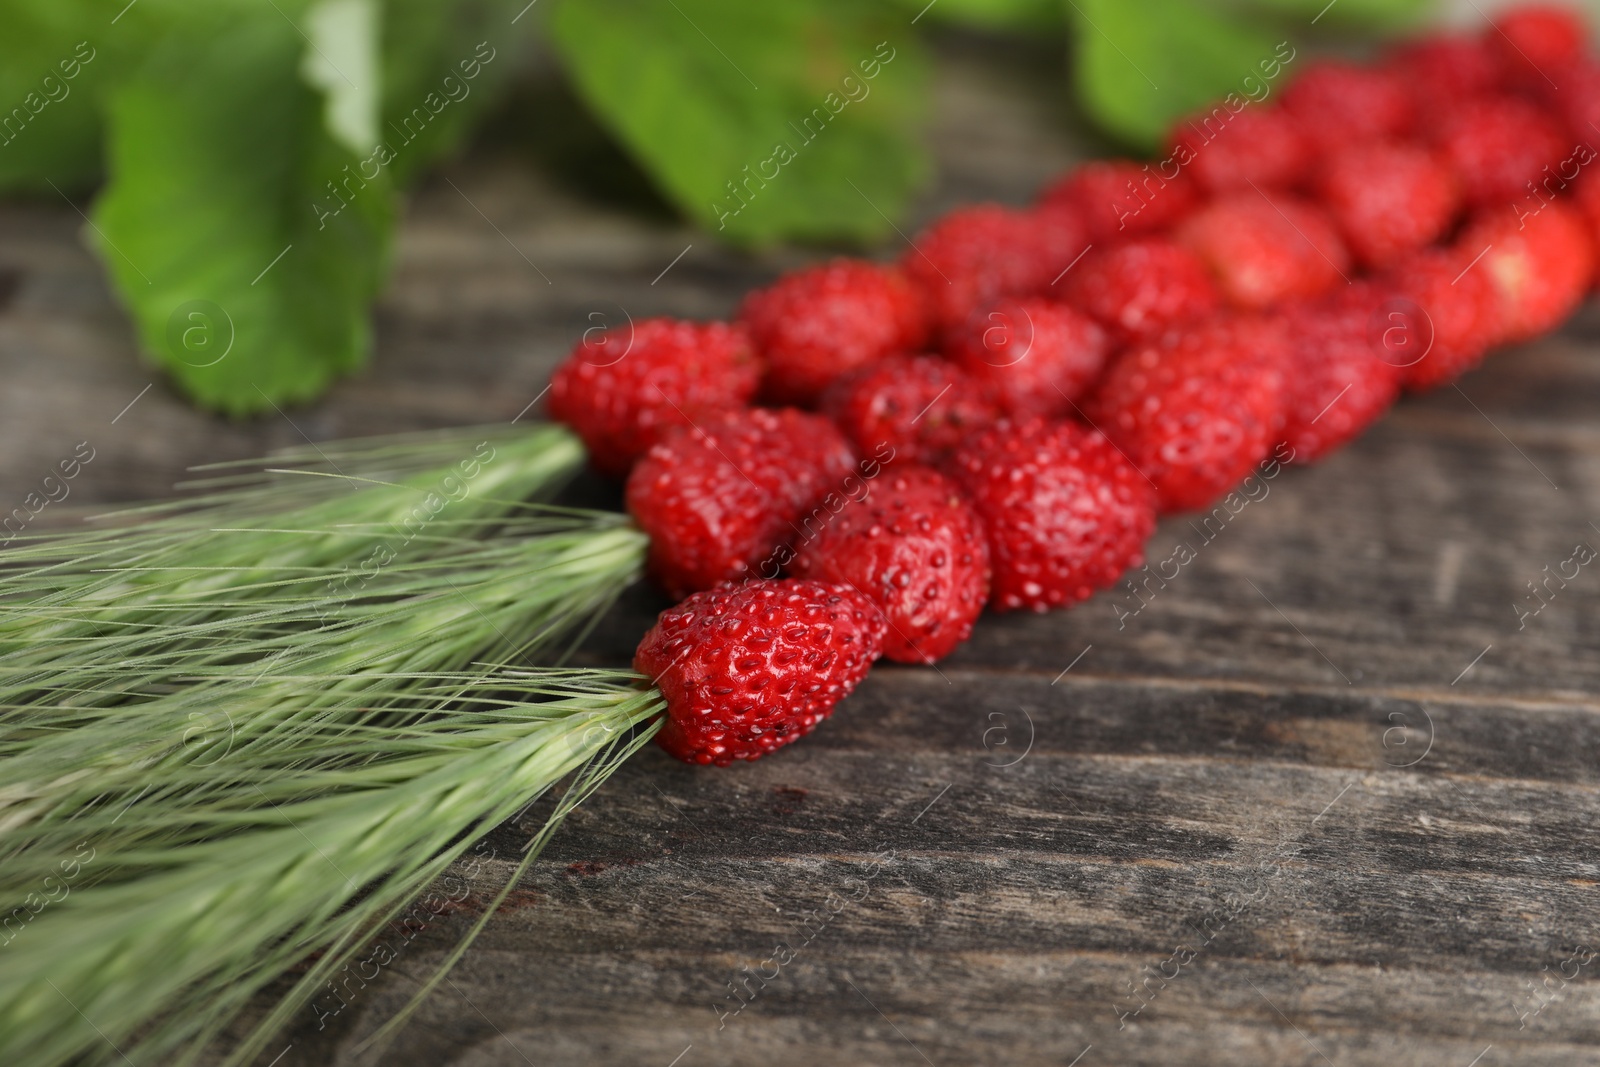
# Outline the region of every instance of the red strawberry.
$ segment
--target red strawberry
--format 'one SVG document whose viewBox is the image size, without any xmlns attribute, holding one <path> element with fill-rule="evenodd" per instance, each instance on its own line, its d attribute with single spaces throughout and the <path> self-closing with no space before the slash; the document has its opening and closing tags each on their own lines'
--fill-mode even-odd
<svg viewBox="0 0 1600 1067">
<path fill-rule="evenodd" d="M 1082 224 L 1075 211 L 1057 206 L 1024 212 L 993 204 L 980 204 L 951 212 L 918 234 L 900 264 L 925 296 L 936 329 L 959 327 L 979 308 L 1005 296 L 1041 293 L 1082 251 L 1086 244 Z"/>
<path fill-rule="evenodd" d="M 626 484 L 626 506 L 636 522 L 650 537 L 650 567 L 668 593 L 678 596 L 751 575 L 796 533 L 795 522 L 849 475 L 855 462 L 846 439 L 825 419 L 793 410 L 750 409 L 718 414 L 657 444 L 635 467 Z"/>
<path fill-rule="evenodd" d="M 894 459 L 926 464 L 936 463 L 969 434 L 997 420 L 1000 411 L 980 382 L 947 360 L 931 356 L 892 356 L 839 379 L 824 396 L 823 410 L 855 445 L 861 455 L 875 455 L 886 445 Z"/>
<path fill-rule="evenodd" d="M 1282 106 L 1296 121 L 1301 134 L 1322 154 L 1365 140 L 1399 137 L 1409 134 L 1415 120 L 1416 105 L 1401 75 L 1378 67 L 1364 66 L 1337 60 L 1324 60 L 1310 63 L 1283 93 Z"/>
<path fill-rule="evenodd" d="M 1162 176 L 1163 164 L 1140 164 L 1129 160 L 1115 159 L 1086 162 L 1046 189 L 1038 200 L 1042 207 L 1064 206 L 1075 210 L 1085 225 L 1087 239 L 1097 244 L 1128 237 L 1164 231 L 1188 214 L 1199 203 L 1199 193 L 1188 175 L 1171 163 L 1172 177 Z"/>
<path fill-rule="evenodd" d="M 1546 167 L 1556 168 L 1569 151 L 1568 137 L 1560 124 L 1542 109 L 1523 99 L 1506 95 L 1469 100 L 1447 112 L 1434 133 L 1434 140 L 1445 160 L 1459 174 L 1468 203 L 1500 209 L 1521 201 L 1528 193 L 1528 182 L 1539 182 Z"/>
<path fill-rule="evenodd" d="M 1350 257 L 1328 216 L 1313 205 L 1279 193 L 1268 199 L 1264 193 L 1248 192 L 1217 200 L 1189 218 L 1175 233 L 1176 240 L 1190 248 L 1205 262 L 1219 282 L 1222 293 L 1232 304 L 1245 309 L 1262 309 L 1291 298 L 1315 296 L 1343 280 Z"/>
<path fill-rule="evenodd" d="M 1497 53 L 1508 80 L 1517 85 L 1530 87 L 1541 91 L 1562 80 L 1566 69 L 1583 58 L 1588 34 L 1583 20 L 1574 10 L 1554 5 L 1530 4 L 1516 7 L 1497 14 L 1492 27 L 1482 35 L 1488 47 Z"/>
<path fill-rule="evenodd" d="M 867 495 L 847 503 L 808 540 L 801 542 L 790 572 L 797 577 L 847 586 L 872 598 L 886 613 L 885 657 L 899 662 L 931 663 L 943 658 L 968 638 L 989 594 L 989 554 L 984 529 L 974 510 L 954 484 L 931 468 L 899 464 L 867 486 Z"/>
<path fill-rule="evenodd" d="M 1358 283 L 1316 303 L 1292 308 L 1286 316 L 1290 353 L 1285 392 L 1286 419 L 1282 437 L 1291 448 L 1294 462 L 1313 463 L 1356 437 L 1387 410 L 1397 396 L 1403 372 L 1383 345 L 1383 315 L 1388 295 L 1368 283 Z"/>
<path fill-rule="evenodd" d="M 1253 318 L 1227 316 L 1188 330 L 1176 331 L 1160 343 L 1128 350 L 1112 364 L 1088 407 L 1089 418 L 1157 488 L 1159 509 L 1166 512 L 1203 508 L 1243 478 L 1280 438 L 1284 419 L 1284 373 L 1287 362 L 1286 339 L 1281 325 Z"/>
<path fill-rule="evenodd" d="M 950 338 L 946 353 L 951 360 L 990 390 L 1002 411 L 1011 414 L 1058 415 L 1070 411 L 1072 404 L 1099 375 L 1108 354 L 1108 341 L 1105 331 L 1091 319 L 1065 305 L 1040 298 L 1002 300 L 971 320 Z"/>
<path fill-rule="evenodd" d="M 864 261 L 840 258 L 824 265 L 787 274 L 770 287 L 747 295 L 738 316 L 767 367 L 762 394 L 773 403 L 812 405 L 832 379 L 891 353 L 919 348 L 928 336 L 920 295 L 900 270 Z"/>
<path fill-rule="evenodd" d="M 1418 105 L 1419 128 L 1426 128 L 1438 115 L 1456 108 L 1461 102 L 1497 91 L 1502 86 L 1502 70 L 1497 53 L 1478 37 L 1448 36 L 1424 36 L 1401 45 L 1391 51 L 1382 66 L 1404 82 Z"/>
<path fill-rule="evenodd" d="M 760 374 L 744 330 L 720 322 L 700 323 L 656 317 L 618 328 L 590 329 L 552 376 L 548 410 L 552 418 L 571 427 L 585 443 L 594 466 L 607 475 L 622 477 L 639 457 L 667 432 L 710 412 L 742 406 L 752 399 Z"/>
<path fill-rule="evenodd" d="M 948 469 L 968 495 L 988 531 L 993 571 L 991 600 L 998 611 L 1028 609 L 1040 612 L 1080 601 L 1115 582 L 1126 569 L 1142 563 L 1142 545 L 1154 528 L 1154 499 L 1150 485 L 1100 433 L 1069 421 L 1003 421 L 969 439 L 953 456 Z"/>
<path fill-rule="evenodd" d="M 848 588 L 809 581 L 753 581 L 693 595 L 662 614 L 634 653 L 634 669 L 652 678 L 667 700 L 667 720 L 655 740 L 672 755 L 689 763 L 727 765 L 734 760 L 755 760 L 811 732 L 864 677 L 881 652 L 885 625 L 882 611 L 866 597 Z"/>
<path fill-rule="evenodd" d="M 1369 141 L 1331 152 L 1316 180 L 1320 200 L 1333 217 L 1356 257 L 1372 268 L 1385 268 L 1408 252 L 1437 240 L 1451 226 L 1461 205 L 1461 186 L 1454 172 L 1433 153 L 1415 144 Z"/>
<path fill-rule="evenodd" d="M 1577 176 L 1573 171 L 1578 167 L 1585 167 L 1594 160 L 1594 146 L 1600 142 L 1600 65 L 1586 59 L 1571 64 L 1561 75 L 1558 87 L 1546 86 L 1536 94 L 1543 104 L 1562 120 L 1571 146 L 1561 165 L 1550 169 L 1558 174 L 1554 185 L 1562 181 L 1569 182 Z M 1543 186 L 1552 179 L 1552 174 L 1543 174 L 1537 184 Z"/>
<path fill-rule="evenodd" d="M 1224 102 L 1180 122 L 1168 137 L 1173 160 L 1186 169 L 1203 189 L 1218 194 L 1251 189 L 1252 185 L 1264 189 L 1291 186 L 1305 176 L 1313 154 L 1295 119 L 1281 109 L 1245 102 L 1239 111 L 1231 111 Z"/>
<path fill-rule="evenodd" d="M 1586 171 L 1579 176 L 1573 186 L 1573 201 L 1587 222 L 1590 234 L 1595 240 L 1597 249 L 1600 249 L 1600 175 L 1592 171 Z M 1594 156 L 1589 156 L 1591 162 Z"/>
<path fill-rule="evenodd" d="M 1105 325 L 1120 344 L 1153 340 L 1171 326 L 1208 317 L 1220 303 L 1218 293 L 1203 262 L 1194 253 L 1167 238 L 1154 236 L 1131 240 L 1112 247 L 1092 250 L 1062 282 L 1066 302 Z"/>
<path fill-rule="evenodd" d="M 1418 252 L 1399 263 L 1390 284 L 1398 298 L 1381 310 L 1379 342 L 1388 360 L 1400 366 L 1405 385 L 1412 390 L 1424 390 L 1452 380 L 1481 361 L 1503 332 L 1498 290 L 1481 261 L 1474 264 L 1472 255 L 1451 249 Z"/>
<path fill-rule="evenodd" d="M 1487 248 L 1475 270 L 1485 271 L 1499 293 L 1503 341 L 1510 343 L 1524 342 L 1554 329 L 1578 306 L 1595 278 L 1595 241 L 1582 214 L 1563 200 L 1555 200 L 1519 219 L 1508 212 L 1490 210 L 1471 222 L 1458 241 L 1461 254 L 1469 256 Z"/>
</svg>

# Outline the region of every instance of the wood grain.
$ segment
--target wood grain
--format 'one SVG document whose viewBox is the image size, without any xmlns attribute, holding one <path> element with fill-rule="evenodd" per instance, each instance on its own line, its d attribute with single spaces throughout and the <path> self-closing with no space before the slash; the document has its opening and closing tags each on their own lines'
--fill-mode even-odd
<svg viewBox="0 0 1600 1067">
<path fill-rule="evenodd" d="M 324 1024 L 308 1011 L 260 1063 L 442 1065 L 968 1064 L 1525 1065 L 1589 1062 L 1600 1039 L 1599 914 L 1600 572 L 1588 567 L 1519 630 L 1527 585 L 1600 529 L 1600 310 L 1589 306 L 1559 336 L 1503 354 L 1454 388 L 1406 401 L 1361 441 L 1315 469 L 1289 469 L 1208 539 L 1182 518 L 1164 521 L 1149 550 L 1156 561 L 1187 539 L 1198 557 L 1143 605 L 1124 589 L 1057 615 L 988 617 L 968 646 L 937 669 L 881 668 L 814 738 L 768 762 L 722 771 L 692 770 L 648 749 L 573 818 L 452 977 L 388 1052 L 356 1052 L 358 1041 L 396 1010 L 506 877 L 522 831 L 503 826 L 466 906 L 427 925 L 385 973 Z M 237 425 L 196 414 L 136 359 L 131 336 L 64 203 L 0 205 L 1 500 L 17 500 L 80 439 L 98 449 L 66 509 L 162 494 L 188 465 L 331 436 L 510 419 L 539 394 L 551 367 L 593 315 L 727 315 L 744 291 L 816 252 L 734 253 L 659 217 L 588 195 L 505 139 L 489 139 L 411 200 L 371 366 L 317 407 Z M 973 198 L 1021 202 L 1048 176 L 1094 147 L 1057 103 L 1054 49 L 949 41 L 941 51 L 933 140 L 941 169 L 921 215 Z M 591 663 L 622 664 L 662 599 L 644 588 L 629 595 L 582 655 Z M 584 499 L 615 502 L 615 489 L 588 483 Z"/>
</svg>

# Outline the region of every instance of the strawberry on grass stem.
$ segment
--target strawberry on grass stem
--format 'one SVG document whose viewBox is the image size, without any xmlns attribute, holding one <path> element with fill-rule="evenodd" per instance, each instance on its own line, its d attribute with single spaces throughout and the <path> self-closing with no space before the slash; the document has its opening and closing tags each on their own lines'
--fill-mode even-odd
<svg viewBox="0 0 1600 1067">
<path fill-rule="evenodd" d="M 847 586 L 804 580 L 752 581 L 695 594 L 663 613 L 638 645 L 633 668 L 653 680 L 667 701 L 667 720 L 655 740 L 671 754 L 686 762 L 726 766 L 734 760 L 754 760 L 794 741 L 814 729 L 861 680 L 881 653 L 886 626 L 883 612 L 868 597 Z"/>
</svg>

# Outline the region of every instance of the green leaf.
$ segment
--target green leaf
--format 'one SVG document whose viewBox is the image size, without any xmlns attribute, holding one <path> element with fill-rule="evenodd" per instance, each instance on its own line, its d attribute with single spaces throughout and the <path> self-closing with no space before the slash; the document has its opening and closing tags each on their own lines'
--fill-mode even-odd
<svg viewBox="0 0 1600 1067">
<path fill-rule="evenodd" d="M 1092 118 L 1116 135 L 1144 148 L 1157 147 L 1174 120 L 1230 92 L 1241 92 L 1246 78 L 1262 79 L 1260 63 L 1282 60 L 1274 52 L 1281 37 L 1262 30 L 1254 23 L 1220 13 L 1194 0 L 1148 0 L 1134 5 L 1122 0 L 1067 0 L 1077 17 L 1075 74 L 1080 97 Z"/>
<path fill-rule="evenodd" d="M 309 48 L 303 55 L 302 74 L 307 83 L 326 94 L 325 123 L 333 139 L 356 153 L 365 154 L 374 148 L 378 139 L 379 100 L 382 87 L 378 66 L 377 0 L 318 0 L 306 13 L 302 21 Z"/>
<path fill-rule="evenodd" d="M 8 5 L 4 33 L 0 35 L 0 190 L 42 191 L 53 196 L 51 183 L 64 190 L 87 187 L 99 173 L 102 131 L 96 98 L 112 65 L 104 35 L 88 33 L 84 27 L 98 22 L 101 8 L 78 0 L 46 0 Z"/>
<path fill-rule="evenodd" d="M 1387 33 L 1411 26 L 1438 6 L 1434 0 L 1340 0 L 1330 6 L 1327 0 L 1251 0 L 1251 7 L 1309 24 L 1315 18 L 1318 28 L 1352 28 Z"/>
<path fill-rule="evenodd" d="M 920 24 L 946 24 L 970 26 L 993 31 L 1008 31 L 1057 28 L 1064 22 L 1063 7 L 1059 0 L 933 0 L 897 0 L 905 11 Z"/>
<path fill-rule="evenodd" d="M 384 79 L 380 134 L 397 152 L 391 168 L 396 184 L 403 184 L 424 167 L 454 150 L 473 123 L 495 99 L 510 75 L 534 17 L 519 17 L 528 0 L 385 0 L 381 44 Z"/>
<path fill-rule="evenodd" d="M 145 354 L 168 368 L 181 386 L 201 404 L 237 415 L 313 398 L 337 375 L 360 365 L 370 344 L 367 311 L 383 276 L 393 209 L 390 182 L 381 168 L 361 173 L 362 159 L 331 138 L 324 120 L 326 101 L 302 76 L 307 44 L 301 29 L 278 4 L 242 2 L 189 11 L 165 22 L 166 32 L 109 98 L 109 182 L 94 210 L 93 238 L 135 322 Z"/>
<path fill-rule="evenodd" d="M 1121 0 L 1064 0 L 1075 23 L 1075 78 L 1079 95 L 1090 116 L 1109 131 L 1141 148 L 1157 148 L 1173 121 L 1232 92 L 1260 99 L 1262 91 L 1275 92 L 1295 73 L 1285 56 L 1294 56 L 1316 30 L 1338 25 L 1388 33 L 1410 24 L 1431 7 L 1434 0 L 1339 0 L 1331 6 L 1326 0 L 1247 0 L 1237 4 L 1214 0 L 1151 0 L 1133 5 Z"/>
<path fill-rule="evenodd" d="M 914 133 L 926 92 L 926 66 L 905 16 L 884 4 L 815 0 L 560 0 L 551 18 L 555 41 L 586 102 L 682 211 L 724 237 L 741 242 L 765 242 L 779 237 L 873 239 L 885 236 L 928 170 Z"/>
</svg>

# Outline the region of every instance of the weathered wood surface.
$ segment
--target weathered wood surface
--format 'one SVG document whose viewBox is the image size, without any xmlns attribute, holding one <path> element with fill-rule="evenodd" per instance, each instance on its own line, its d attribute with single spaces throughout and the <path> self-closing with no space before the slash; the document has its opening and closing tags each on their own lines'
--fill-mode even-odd
<svg viewBox="0 0 1600 1067">
<path fill-rule="evenodd" d="M 1066 614 L 986 619 L 970 645 L 936 670 L 882 667 L 815 737 L 770 761 L 729 770 L 692 770 L 648 749 L 572 819 L 460 967 L 385 1056 L 357 1055 L 357 1042 L 402 1003 L 509 870 L 503 858 L 487 865 L 462 911 L 432 924 L 337 1017 L 307 1013 L 260 1061 L 298 1065 L 743 1064 L 1416 1064 L 1446 1067 L 1592 1062 L 1600 1043 L 1599 942 L 1600 573 L 1587 566 L 1519 631 L 1527 587 L 1600 533 L 1600 308 L 1590 307 L 1558 337 L 1502 356 L 1452 389 L 1405 402 L 1365 439 L 1315 470 L 1287 470 L 1207 544 L 1182 518 L 1162 524 L 1151 557 L 1187 538 L 1199 557 L 1122 624 L 1111 593 Z M 241 426 L 197 416 L 142 367 L 66 204 L 0 207 L 0 268 L 11 294 L 0 316 L 0 499 L 17 500 L 80 439 L 98 450 L 69 505 L 160 495 L 187 465 L 314 438 L 512 418 L 540 392 L 550 367 L 593 313 L 716 315 L 802 253 L 739 257 L 698 234 L 578 194 L 491 139 L 441 181 L 413 198 L 371 368 L 317 407 Z M 935 137 L 942 177 L 924 212 L 981 196 L 1018 201 L 1082 150 L 1045 90 L 1054 57 L 964 46 L 944 52 Z M 583 654 L 593 663 L 622 664 L 661 600 L 639 590 Z M 490 838 L 502 858 L 521 840 L 513 825 Z"/>
</svg>

